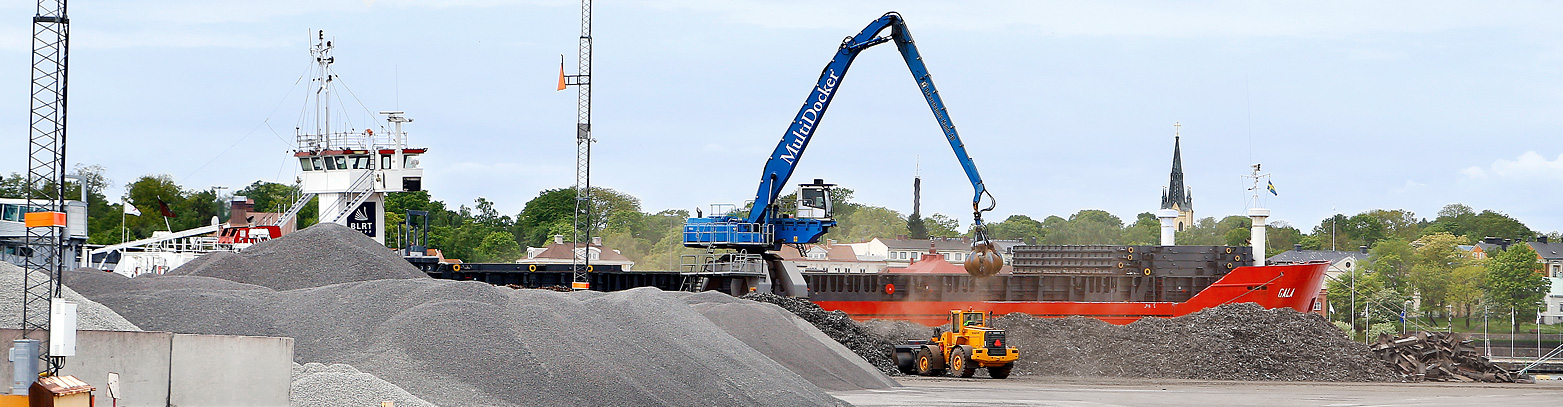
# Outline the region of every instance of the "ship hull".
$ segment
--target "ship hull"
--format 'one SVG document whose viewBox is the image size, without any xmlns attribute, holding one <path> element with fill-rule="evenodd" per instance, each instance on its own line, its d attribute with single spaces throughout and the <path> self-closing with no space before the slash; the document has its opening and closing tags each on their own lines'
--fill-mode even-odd
<svg viewBox="0 0 1563 407">
<path fill-rule="evenodd" d="M 824 309 L 843 311 L 856 320 L 885 319 L 902 320 L 928 325 L 938 325 L 947 321 L 949 309 L 987 310 L 997 314 L 1022 313 L 1040 317 L 1085 316 L 1116 324 L 1127 324 L 1146 317 L 1177 317 L 1208 308 L 1231 303 L 1253 302 L 1270 309 L 1289 308 L 1302 312 L 1312 312 L 1328 263 L 1301 264 L 1238 267 L 1181 301 L 1060 301 L 1006 300 L 1004 294 L 1018 291 L 1005 289 L 998 294 L 999 299 L 981 300 L 919 300 L 915 292 L 916 288 L 904 287 L 899 297 L 894 286 L 875 286 L 844 299 L 842 295 L 817 295 L 814 302 Z"/>
</svg>

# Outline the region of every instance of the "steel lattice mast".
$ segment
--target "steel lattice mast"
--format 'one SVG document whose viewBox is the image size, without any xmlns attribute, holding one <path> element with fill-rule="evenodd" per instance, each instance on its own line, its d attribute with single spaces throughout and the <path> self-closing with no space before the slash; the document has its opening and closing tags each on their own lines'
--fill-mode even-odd
<svg viewBox="0 0 1563 407">
<path fill-rule="evenodd" d="M 591 66 L 592 52 L 591 19 L 592 9 L 591 0 L 581 0 L 581 31 L 578 50 L 578 74 L 566 76 L 570 81 L 566 84 L 576 86 L 578 91 L 578 116 L 576 138 L 577 144 L 575 190 L 576 196 L 572 232 L 572 251 L 574 255 L 572 263 L 574 289 L 586 289 L 587 271 L 590 267 L 590 246 L 587 242 L 592 232 L 592 211 L 590 183 L 590 160 L 591 144 L 595 141 L 591 136 Z"/>
<path fill-rule="evenodd" d="M 64 0 L 39 0 L 33 22 L 33 39 L 30 128 L 27 188 L 26 195 L 28 207 L 64 213 L 65 179 L 67 60 L 69 24 Z M 61 358 L 48 356 L 47 335 L 33 336 L 40 331 L 47 332 L 50 328 L 50 302 L 61 295 L 60 277 L 64 266 L 65 228 L 61 227 L 27 227 L 26 242 L 33 255 L 25 256 L 25 269 L 36 273 L 24 272 L 24 284 L 22 321 L 23 337 L 43 341 L 39 354 L 43 361 L 42 370 L 52 373 L 59 371 Z"/>
</svg>

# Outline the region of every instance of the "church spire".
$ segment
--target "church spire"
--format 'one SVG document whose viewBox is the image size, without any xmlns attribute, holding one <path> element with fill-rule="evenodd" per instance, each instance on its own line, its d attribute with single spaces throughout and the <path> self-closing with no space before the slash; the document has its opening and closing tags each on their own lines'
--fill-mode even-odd
<svg viewBox="0 0 1563 407">
<path fill-rule="evenodd" d="M 1169 184 L 1163 195 L 1161 209 L 1176 209 L 1182 212 L 1192 212 L 1191 191 L 1185 186 L 1181 160 L 1180 123 L 1175 123 L 1175 147 Z"/>
</svg>

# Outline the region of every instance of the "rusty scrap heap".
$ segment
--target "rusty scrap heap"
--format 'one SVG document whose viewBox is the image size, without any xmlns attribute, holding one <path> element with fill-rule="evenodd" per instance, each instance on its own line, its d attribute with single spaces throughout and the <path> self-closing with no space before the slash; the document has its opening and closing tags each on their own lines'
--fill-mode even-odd
<svg viewBox="0 0 1563 407">
<path fill-rule="evenodd" d="M 1517 378 L 1479 354 L 1465 334 L 1414 332 L 1398 338 L 1382 333 L 1371 349 L 1382 360 L 1398 368 L 1407 381 L 1516 382 Z"/>
</svg>

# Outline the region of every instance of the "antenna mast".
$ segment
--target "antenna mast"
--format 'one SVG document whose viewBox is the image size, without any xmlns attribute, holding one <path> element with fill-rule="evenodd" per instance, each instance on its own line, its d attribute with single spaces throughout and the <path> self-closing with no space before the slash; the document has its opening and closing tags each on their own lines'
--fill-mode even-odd
<svg viewBox="0 0 1563 407">
<path fill-rule="evenodd" d="M 59 213 L 65 213 L 65 183 L 67 64 L 69 22 L 64 1 L 39 0 L 33 20 L 33 38 L 30 127 L 28 173 L 25 190 L 28 207 Z M 65 355 L 51 356 L 46 338 L 32 338 L 39 331 L 50 332 L 51 305 L 61 294 L 60 278 L 64 267 L 67 229 L 63 225 L 26 228 L 26 244 L 31 252 L 24 261 L 22 328 L 22 339 L 40 339 L 38 356 L 43 363 L 41 370 L 52 375 L 60 369 Z M 29 227 L 33 217 L 28 215 Z"/>
</svg>

